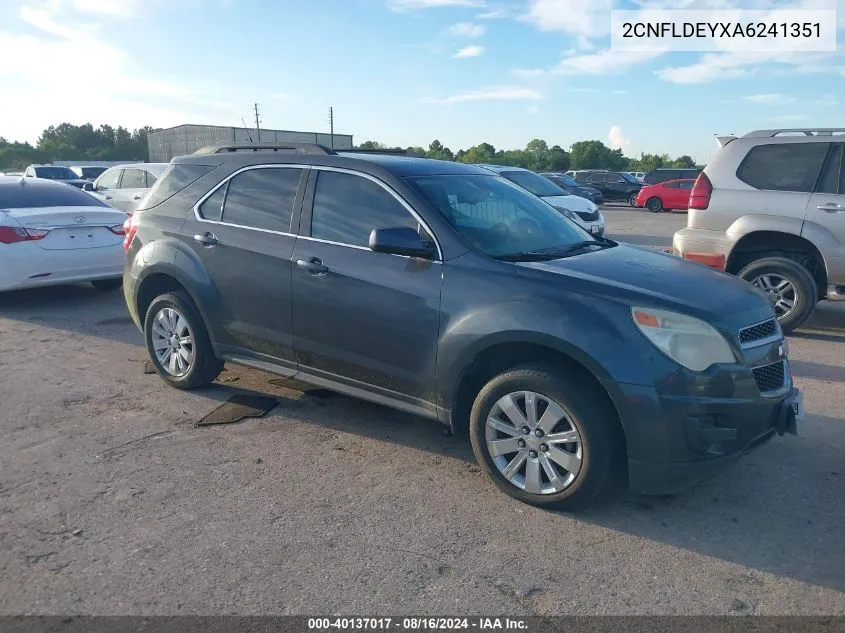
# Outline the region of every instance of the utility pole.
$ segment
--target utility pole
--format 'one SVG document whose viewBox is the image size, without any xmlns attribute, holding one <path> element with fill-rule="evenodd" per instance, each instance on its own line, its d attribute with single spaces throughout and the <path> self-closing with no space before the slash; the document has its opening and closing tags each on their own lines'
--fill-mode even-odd
<svg viewBox="0 0 845 633">
<path fill-rule="evenodd" d="M 334 144 L 333 121 L 333 108 L 329 106 L 329 112 L 330 134 L 330 143 L 331 149 L 334 149 Z"/>
<path fill-rule="evenodd" d="M 259 104 L 255 103 L 254 105 L 255 119 L 257 135 L 258 143 L 261 140 L 260 131 L 259 108 Z"/>
</svg>

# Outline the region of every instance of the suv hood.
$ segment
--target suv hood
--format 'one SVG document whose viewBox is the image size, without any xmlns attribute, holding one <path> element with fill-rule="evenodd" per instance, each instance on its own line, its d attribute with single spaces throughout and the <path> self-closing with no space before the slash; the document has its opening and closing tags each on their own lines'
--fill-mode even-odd
<svg viewBox="0 0 845 633">
<path fill-rule="evenodd" d="M 642 247 L 621 243 L 615 247 L 545 262 L 516 262 L 518 273 L 533 276 L 539 274 L 558 276 L 572 290 L 601 296 L 631 305 L 669 309 L 702 319 L 734 335 L 740 328 L 774 317 L 774 311 L 768 299 L 759 291 L 748 283 L 731 275 L 713 270 L 701 264 L 687 261 L 675 256 Z"/>
<path fill-rule="evenodd" d="M 596 205 L 588 199 L 575 195 L 567 196 L 549 196 L 541 197 L 542 200 L 553 206 L 567 209 L 574 212 L 589 213 L 595 212 L 597 209 Z"/>
</svg>

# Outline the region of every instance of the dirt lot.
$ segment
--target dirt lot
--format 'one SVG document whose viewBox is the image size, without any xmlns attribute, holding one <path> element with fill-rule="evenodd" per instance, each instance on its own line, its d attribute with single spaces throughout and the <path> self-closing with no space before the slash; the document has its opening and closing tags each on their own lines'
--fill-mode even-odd
<svg viewBox="0 0 845 633">
<path fill-rule="evenodd" d="M 119 293 L 105 295 L 82 285 L 0 296 L 0 401 L 3 405 L 0 483 L 0 613 L 75 614 L 439 614 L 492 613 L 527 614 L 845 614 L 845 425 L 838 391 L 845 383 L 845 306 L 823 306 L 806 330 L 789 340 L 797 384 L 804 390 L 808 414 L 802 436 L 778 438 L 719 477 L 673 498 L 626 498 L 576 516 L 541 511 L 516 503 L 494 489 L 475 467 L 467 441 L 445 436 L 440 425 L 341 396 L 298 392 L 267 384 L 273 376 L 237 368 L 226 371 L 217 385 L 188 395 L 165 387 L 155 375 L 144 375 L 141 337 L 128 318 Z M 658 215 L 620 207 L 607 210 L 609 235 L 649 246 L 669 246 L 673 231 L 684 224 L 684 215 Z M 226 426 L 196 428 L 196 421 L 237 389 L 287 396 L 270 416 Z"/>
</svg>

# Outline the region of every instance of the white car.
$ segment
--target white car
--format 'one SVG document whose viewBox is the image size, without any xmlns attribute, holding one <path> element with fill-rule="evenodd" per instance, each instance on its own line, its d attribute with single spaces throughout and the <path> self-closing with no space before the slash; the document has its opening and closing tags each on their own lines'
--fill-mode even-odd
<svg viewBox="0 0 845 633">
<path fill-rule="evenodd" d="M 548 203 L 591 234 L 601 236 L 605 233 L 605 220 L 597 205 L 585 198 L 568 193 L 559 186 L 542 176 L 527 169 L 511 166 L 483 164 L 477 165 L 494 172 L 516 184 Z"/>
<path fill-rule="evenodd" d="M 124 260 L 123 248 L 125 213 L 116 210 L 79 189 L 66 184 L 45 179 L 5 177 L 0 177 L 0 291 L 82 282 L 90 282 L 99 289 L 113 289 L 120 286 Z"/>
<path fill-rule="evenodd" d="M 640 182 L 643 182 L 644 179 L 646 174 L 643 172 L 626 172 Z"/>
<path fill-rule="evenodd" d="M 83 190 L 112 207 L 119 209 L 129 214 L 133 213 L 149 190 L 169 165 L 169 163 L 135 163 L 115 166 L 102 173 L 94 182 L 83 185 Z"/>
</svg>

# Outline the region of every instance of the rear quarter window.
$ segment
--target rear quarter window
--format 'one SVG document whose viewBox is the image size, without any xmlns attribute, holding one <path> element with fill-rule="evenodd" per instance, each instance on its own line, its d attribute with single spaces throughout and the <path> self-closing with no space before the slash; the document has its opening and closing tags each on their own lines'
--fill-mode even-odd
<svg viewBox="0 0 845 633">
<path fill-rule="evenodd" d="M 817 143 L 786 143 L 759 145 L 752 148 L 745 157 L 737 170 L 736 175 L 739 180 L 757 189 L 764 190 L 803 192 L 812 192 L 815 185 L 830 144 Z"/>
<path fill-rule="evenodd" d="M 148 195 L 144 199 L 138 210 L 152 208 L 169 199 L 214 169 L 215 166 L 190 164 L 170 164 L 158 179 L 150 190 Z"/>
</svg>

